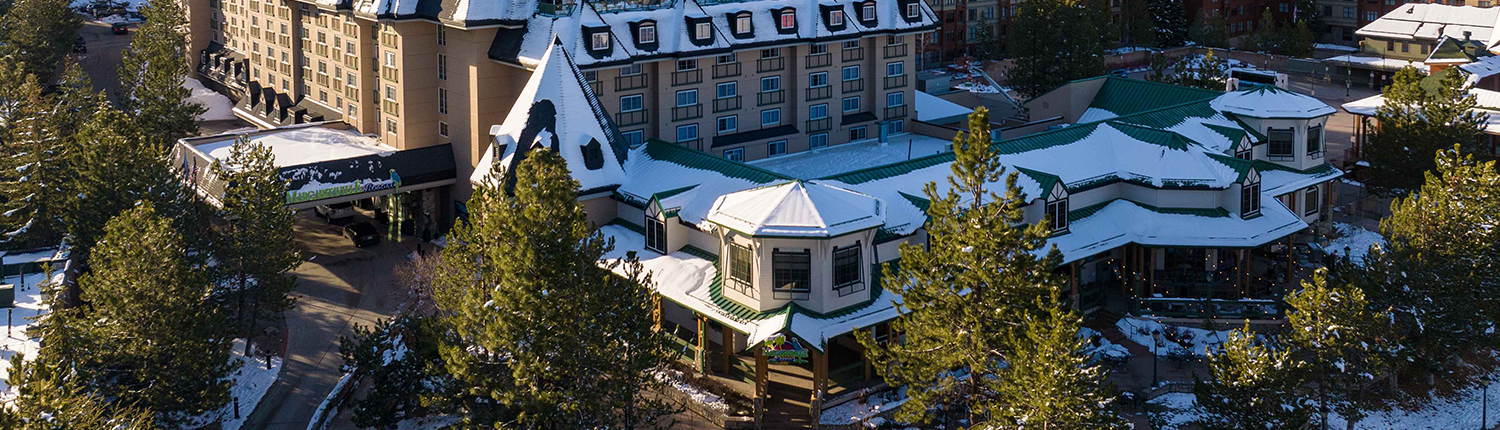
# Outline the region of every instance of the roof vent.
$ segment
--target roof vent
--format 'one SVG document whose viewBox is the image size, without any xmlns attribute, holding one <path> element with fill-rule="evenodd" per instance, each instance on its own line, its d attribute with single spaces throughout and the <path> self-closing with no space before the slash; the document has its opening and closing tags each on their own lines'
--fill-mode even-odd
<svg viewBox="0 0 1500 430">
<path fill-rule="evenodd" d="M 1463 31 L 1463 34 L 1465 42 L 1467 42 L 1471 40 L 1472 33 L 1473 32 L 1465 30 L 1467 31 Z"/>
</svg>

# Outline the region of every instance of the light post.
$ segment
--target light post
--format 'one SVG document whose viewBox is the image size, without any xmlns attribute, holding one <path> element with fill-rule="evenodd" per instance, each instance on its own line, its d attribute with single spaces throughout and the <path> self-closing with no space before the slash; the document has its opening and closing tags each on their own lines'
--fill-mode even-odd
<svg viewBox="0 0 1500 430">
<path fill-rule="evenodd" d="M 1487 429 L 1487 394 L 1490 383 L 1490 379 L 1487 375 L 1484 379 L 1484 385 L 1482 393 L 1482 415 L 1481 430 Z"/>
<path fill-rule="evenodd" d="M 1154 391 L 1158 383 L 1158 378 L 1159 372 L 1157 364 L 1158 358 L 1158 351 L 1161 335 L 1160 330 L 1153 329 L 1152 334 L 1153 345 L 1152 346 L 1153 368 L 1153 377 L 1151 387 Z"/>
</svg>

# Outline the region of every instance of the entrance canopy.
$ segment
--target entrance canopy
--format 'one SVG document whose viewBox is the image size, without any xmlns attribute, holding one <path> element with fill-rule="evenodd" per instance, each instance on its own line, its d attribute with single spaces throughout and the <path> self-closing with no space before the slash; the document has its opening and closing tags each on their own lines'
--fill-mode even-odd
<svg viewBox="0 0 1500 430">
<path fill-rule="evenodd" d="M 231 156 L 235 142 L 243 137 L 271 149 L 282 179 L 289 182 L 284 202 L 295 210 L 453 184 L 456 176 L 451 144 L 401 150 L 383 144 L 376 138 L 359 134 L 340 122 L 302 125 L 244 133 L 232 133 L 180 140 L 172 152 L 183 182 L 211 204 L 219 207 L 226 183 L 211 172 L 212 165 Z"/>
</svg>

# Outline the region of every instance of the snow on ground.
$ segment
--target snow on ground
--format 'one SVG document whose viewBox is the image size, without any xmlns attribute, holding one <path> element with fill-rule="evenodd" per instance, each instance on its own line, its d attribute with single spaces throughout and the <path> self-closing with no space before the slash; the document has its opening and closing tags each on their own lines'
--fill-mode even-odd
<svg viewBox="0 0 1500 430">
<path fill-rule="evenodd" d="M 1155 348 L 1157 356 L 1168 356 L 1189 353 L 1199 356 L 1207 356 L 1208 348 L 1222 344 L 1227 338 L 1229 331 L 1213 331 L 1201 329 L 1176 326 L 1166 326 L 1156 320 L 1134 317 L 1127 317 L 1119 320 L 1115 325 L 1132 341 L 1152 349 L 1154 330 L 1163 332 L 1161 343 Z M 1190 345 L 1182 344 L 1172 341 L 1165 335 L 1169 330 L 1176 333 L 1174 338 L 1182 340 Z"/>
<path fill-rule="evenodd" d="M 1086 354 L 1097 357 L 1100 359 L 1124 359 L 1130 357 L 1131 353 L 1123 345 L 1115 344 L 1106 339 L 1098 331 L 1085 327 L 1080 329 L 1079 338 L 1092 339 L 1097 335 L 1100 343 L 1097 347 L 1091 344 L 1086 347 Z"/>
<path fill-rule="evenodd" d="M 884 422 L 882 418 L 875 417 L 880 413 L 900 407 L 909 400 L 905 395 L 905 388 L 890 396 L 896 400 L 888 400 L 886 395 L 873 395 L 868 399 L 872 402 L 868 404 L 861 402 L 857 399 L 823 410 L 820 416 L 820 425 L 846 425 L 858 423 L 866 423 L 868 427 L 874 428 L 876 424 Z"/>
<path fill-rule="evenodd" d="M 1326 63 L 1334 63 L 1357 64 L 1369 67 L 1385 70 L 1398 70 L 1407 66 L 1412 66 L 1424 72 L 1428 72 L 1428 66 L 1420 61 L 1413 61 L 1390 58 L 1373 57 L 1350 54 L 1321 60 Z"/>
<path fill-rule="evenodd" d="M 885 144 L 876 139 L 831 146 L 801 153 L 756 160 L 749 163 L 758 167 L 801 179 L 813 179 L 865 168 L 880 166 L 944 152 L 951 141 L 912 133 L 890 136 Z"/>
<path fill-rule="evenodd" d="M 235 410 L 236 403 L 232 400 L 219 410 L 209 412 L 192 420 L 202 424 L 218 422 L 222 430 L 238 430 L 276 380 L 282 367 L 282 358 L 273 356 L 269 370 L 266 365 L 263 357 L 246 357 L 244 353 L 246 339 L 234 339 L 229 361 L 236 364 L 237 370 L 230 376 L 233 380 L 230 390 L 231 399 L 238 399 L 238 415 Z"/>
<path fill-rule="evenodd" d="M 140 7 L 148 3 L 146 0 L 116 0 L 117 3 L 126 10 L 133 11 L 139 10 Z M 94 3 L 94 0 L 74 0 L 70 3 L 70 7 L 75 8 L 86 8 L 90 6 Z"/>
<path fill-rule="evenodd" d="M 188 101 L 204 106 L 207 110 L 198 117 L 198 121 L 232 120 L 236 118 L 232 111 L 234 106 L 233 102 L 225 96 L 207 88 L 199 80 L 192 78 L 184 78 L 183 87 L 191 91 Z"/>
<path fill-rule="evenodd" d="M 998 87 L 982 83 L 970 82 L 963 82 L 952 87 L 956 90 L 968 91 L 975 93 L 1000 93 L 1000 89 Z"/>
<path fill-rule="evenodd" d="M 1189 423 L 1199 420 L 1200 416 L 1197 410 L 1196 398 L 1194 394 L 1188 393 L 1168 393 L 1147 402 L 1167 409 L 1163 412 L 1164 426 L 1159 430 L 1176 430 L 1184 428 Z"/>
<path fill-rule="evenodd" d="M 144 21 L 141 19 L 123 15 L 117 15 L 111 15 L 98 19 L 97 21 L 107 24 L 126 23 L 124 24 L 139 23 Z"/>
<path fill-rule="evenodd" d="M 695 402 L 715 410 L 722 412 L 728 411 L 728 405 L 721 397 L 686 382 L 680 372 L 670 369 L 661 369 L 653 371 L 653 377 L 659 381 L 671 386 L 690 398 Z"/>
<path fill-rule="evenodd" d="M 460 417 L 444 415 L 445 416 L 433 416 L 410 419 L 398 422 L 396 426 L 396 430 L 435 430 L 448 428 L 456 426 L 461 421 Z"/>
<path fill-rule="evenodd" d="M 1337 236 L 1325 247 L 1321 247 L 1314 242 L 1313 247 L 1320 247 L 1325 253 L 1336 253 L 1340 256 L 1348 256 L 1353 263 L 1361 265 L 1371 246 L 1377 244 L 1384 245 L 1386 242 L 1384 237 L 1380 234 L 1355 225 L 1339 222 L 1335 222 L 1333 226 Z"/>
<path fill-rule="evenodd" d="M 1355 47 L 1348 46 L 1335 44 L 1325 43 L 1317 43 L 1313 46 L 1317 49 L 1334 51 L 1351 52 L 1359 52 L 1359 48 Z"/>
<path fill-rule="evenodd" d="M 1357 423 L 1355 428 L 1359 430 L 1383 430 L 1392 429 L 1415 430 L 1435 430 L 1480 428 L 1481 420 L 1485 418 L 1482 387 L 1475 387 L 1451 399 L 1437 400 L 1422 408 L 1414 411 L 1398 410 L 1371 412 L 1369 416 Z M 1167 421 L 1166 429 L 1180 429 L 1187 423 L 1200 418 L 1194 394 L 1170 392 L 1148 402 L 1169 409 L 1162 415 Z M 1490 401 L 1487 407 L 1490 426 L 1500 419 L 1500 401 Z M 1347 427 L 1347 423 L 1335 413 L 1330 415 L 1329 428 L 1342 429 Z M 1490 386 L 1491 392 L 1500 389 L 1500 381 Z"/>
<path fill-rule="evenodd" d="M 12 395 L 6 380 L 8 376 L 11 357 L 17 353 L 24 353 L 27 359 L 34 359 L 40 346 L 40 339 L 30 338 L 26 335 L 26 331 L 34 322 L 35 317 L 46 313 L 48 307 L 38 285 L 47 279 L 43 272 L 21 276 L 4 277 L 0 284 L 15 284 L 15 298 L 14 307 L 5 313 L 8 318 L 7 331 L 8 335 L 0 340 L 0 400 L 9 399 Z M 60 282 L 62 274 L 58 273 L 54 277 L 55 282 Z"/>
</svg>

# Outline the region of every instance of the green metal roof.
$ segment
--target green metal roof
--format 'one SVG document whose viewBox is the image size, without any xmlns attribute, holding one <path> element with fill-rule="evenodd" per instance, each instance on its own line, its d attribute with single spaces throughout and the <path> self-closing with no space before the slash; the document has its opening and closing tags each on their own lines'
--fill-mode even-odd
<svg viewBox="0 0 1500 430">
<path fill-rule="evenodd" d="M 923 197 L 915 196 L 902 192 L 897 192 L 912 204 L 926 214 L 931 202 L 929 199 Z"/>
<path fill-rule="evenodd" d="M 1116 129 L 1129 136 L 1143 142 L 1159 145 L 1178 151 L 1186 151 L 1189 145 L 1196 144 L 1177 133 L 1118 121 L 1108 122 Z"/>
<path fill-rule="evenodd" d="M 1187 118 L 1211 118 L 1220 114 L 1211 107 L 1208 98 L 1175 105 L 1166 106 L 1159 109 L 1149 110 L 1130 115 L 1125 115 L 1109 120 L 1135 124 L 1155 128 L 1169 128 L 1185 122 Z"/>
<path fill-rule="evenodd" d="M 1061 181 L 1060 178 L 1055 175 L 1018 166 L 1014 168 L 1021 173 L 1029 177 L 1038 183 L 1040 192 L 1044 194 L 1041 196 L 1033 196 L 1033 198 L 1039 197 L 1045 199 L 1050 192 L 1054 185 Z"/>
<path fill-rule="evenodd" d="M 1089 217 L 1095 214 L 1103 208 L 1116 201 L 1122 200 L 1156 213 L 1165 214 L 1191 215 L 1218 218 L 1227 217 L 1231 214 L 1223 208 L 1166 208 L 1149 205 L 1124 199 L 1111 200 L 1070 211 L 1068 215 L 1070 224 Z"/>
<path fill-rule="evenodd" d="M 762 183 L 784 180 L 793 180 L 794 178 L 742 163 L 711 155 L 706 153 L 656 139 L 646 141 L 646 154 L 656 160 L 665 161 L 689 167 L 717 172 L 726 176 L 748 180 L 753 182 Z"/>
<path fill-rule="evenodd" d="M 1300 170 L 1267 161 L 1259 160 L 1255 160 L 1253 163 L 1254 168 L 1259 171 L 1268 171 L 1272 170 L 1292 172 L 1302 174 L 1316 176 L 1323 176 L 1335 174 L 1340 172 L 1337 168 L 1328 163 L 1324 163 L 1305 170 Z"/>
<path fill-rule="evenodd" d="M 1253 167 L 1253 162 L 1220 154 L 1210 153 L 1205 153 L 1211 158 L 1235 170 L 1238 175 L 1235 182 L 1243 182 Z"/>
<path fill-rule="evenodd" d="M 1120 116 L 1124 116 L 1186 103 L 1211 99 L 1219 96 L 1223 92 L 1156 82 L 1113 77 L 1109 77 L 1092 100 L 1090 107 L 1103 109 Z"/>
</svg>

